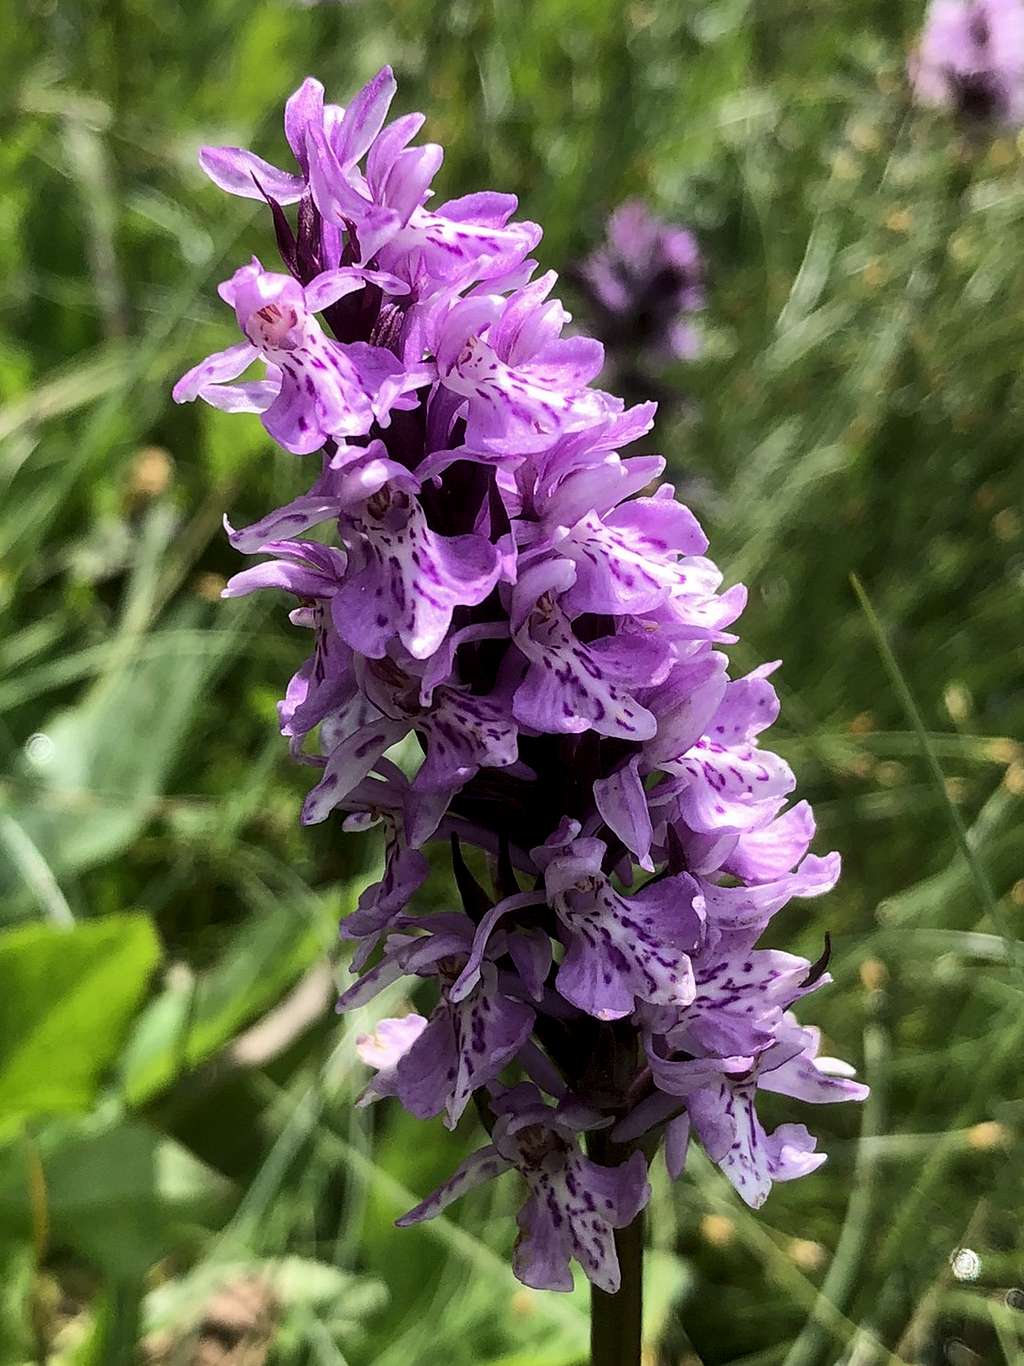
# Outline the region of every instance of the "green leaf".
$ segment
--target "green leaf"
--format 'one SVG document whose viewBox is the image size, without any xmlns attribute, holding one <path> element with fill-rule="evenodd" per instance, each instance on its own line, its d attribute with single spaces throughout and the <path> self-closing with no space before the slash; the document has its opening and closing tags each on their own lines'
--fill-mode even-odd
<svg viewBox="0 0 1024 1366">
<path fill-rule="evenodd" d="M 649 1249 L 645 1256 L 644 1279 L 644 1341 L 653 1345 L 659 1341 L 667 1330 L 672 1314 L 692 1288 L 693 1274 L 688 1263 L 674 1253 L 661 1249 Z"/>
<path fill-rule="evenodd" d="M 120 1283 L 129 1283 L 141 1277 L 153 1263 L 181 1244 L 185 1229 L 196 1223 L 205 1224 L 223 1205 L 230 1191 L 229 1183 L 198 1160 L 187 1149 L 138 1122 L 127 1121 L 99 1130 L 76 1121 L 55 1121 L 39 1138 L 37 1155 L 42 1165 L 45 1221 L 50 1243 L 71 1248 Z M 40 1214 L 29 1188 L 25 1151 L 21 1145 L 10 1145 L 0 1166 L 0 1224 L 25 1235 L 39 1223 Z"/>
<path fill-rule="evenodd" d="M 148 918 L 138 913 L 106 917 L 65 930 L 46 924 L 33 924 L 0 932 L 0 1128 L 24 1116 L 85 1109 L 93 1102 L 104 1073 L 114 1059 L 160 955 L 156 934 Z"/>
<path fill-rule="evenodd" d="M 7 706 L 19 706 L 40 689 L 93 671 L 98 676 L 77 703 L 43 722 L 49 757 L 41 764 L 21 759 L 16 787 L 0 795 L 0 812 L 15 831 L 18 844 L 31 851 L 29 863 L 43 870 L 43 881 L 106 861 L 134 840 L 156 811 L 171 770 L 198 709 L 205 683 L 237 642 L 232 631 L 199 635 L 194 628 L 203 613 L 199 603 L 185 603 L 169 613 L 161 628 L 150 629 L 160 607 L 161 584 L 180 523 L 171 504 L 157 504 L 149 509 L 138 532 L 132 571 L 122 599 L 118 629 L 100 648 L 74 652 L 20 678 L 8 679 L 4 700 Z M 28 883 L 39 899 L 40 880 L 23 858 L 0 861 L 0 893 Z M 241 629 L 244 613 L 235 619 L 235 632 Z"/>
<path fill-rule="evenodd" d="M 137 1359 L 137 1342 L 143 1290 L 140 1277 L 134 1277 L 126 1281 L 111 1280 L 103 1289 L 96 1302 L 87 1338 L 80 1343 L 68 1366 L 133 1366 Z"/>
<path fill-rule="evenodd" d="M 191 722 L 205 677 L 224 645 L 213 639 L 198 650 L 181 647 L 179 627 L 192 625 L 195 611 L 178 612 L 167 629 L 133 640 L 104 657 L 109 671 L 77 705 L 56 715 L 42 727 L 52 746 L 53 759 L 41 773 L 26 772 L 26 780 L 6 797 L 5 805 L 56 875 L 86 868 L 113 857 L 135 838 L 154 812 L 187 726 Z M 19 880 L 14 867 L 0 868 L 0 891 L 13 890 Z"/>
<path fill-rule="evenodd" d="M 324 950 L 324 930 L 276 908 L 254 918 L 233 934 L 223 955 L 212 968 L 190 981 L 171 982 L 145 1009 L 123 1053 L 120 1064 L 121 1087 L 128 1103 L 137 1107 L 172 1082 L 183 1068 L 194 1066 L 210 1057 L 256 1016 L 276 1002 L 282 994 Z"/>
<path fill-rule="evenodd" d="M 35 1251 L 27 1239 L 0 1238 L 0 1362 L 18 1362 L 29 1359 L 30 1345 L 33 1336 L 31 1318 L 33 1277 L 35 1269 Z"/>
</svg>

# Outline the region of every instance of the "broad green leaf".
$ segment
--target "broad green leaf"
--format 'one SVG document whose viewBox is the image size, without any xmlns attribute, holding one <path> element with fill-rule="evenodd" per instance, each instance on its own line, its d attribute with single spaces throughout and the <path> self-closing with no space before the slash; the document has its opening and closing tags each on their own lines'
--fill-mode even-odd
<svg viewBox="0 0 1024 1366">
<path fill-rule="evenodd" d="M 324 931 L 318 924 L 301 920 L 283 905 L 255 916 L 234 934 L 218 963 L 194 979 L 170 983 L 142 1014 L 121 1058 L 121 1086 L 128 1103 L 138 1106 L 172 1081 L 181 1070 L 197 1065 L 226 1044 L 237 1031 L 275 1003 L 302 971 L 324 951 Z"/>
<path fill-rule="evenodd" d="M 218 632 L 204 638 L 191 632 L 200 611 L 197 603 L 177 607 L 159 629 L 149 629 L 159 606 L 161 575 L 171 554 L 180 519 L 168 503 L 152 506 L 139 529 L 132 572 L 122 597 L 119 627 L 95 658 L 96 679 L 78 703 L 56 714 L 41 727 L 47 743 L 45 763 L 23 761 L 18 784 L 2 798 L 4 807 L 51 876 L 90 867 L 120 852 L 151 818 L 200 701 L 205 680 L 238 639 L 234 632 Z M 9 890 L 28 879 L 14 860 L 0 865 L 0 891 Z M 8 704 L 19 701 L 17 679 L 7 697 Z M 65 661 L 74 673 L 75 659 Z"/>
<path fill-rule="evenodd" d="M 44 1220 L 50 1246 L 68 1246 L 116 1280 L 133 1280 L 180 1243 L 186 1230 L 211 1219 L 230 1195 L 230 1185 L 181 1146 L 139 1122 L 126 1121 L 101 1129 L 75 1121 L 54 1121 L 41 1135 L 31 1155 L 24 1144 L 9 1144 L 0 1160 L 0 1223 L 27 1235 Z M 42 1169 L 42 1207 L 28 1188 L 28 1156 L 37 1157 Z"/>
<path fill-rule="evenodd" d="M 4 800 L 6 806 L 56 874 L 87 868 L 118 853 L 135 837 L 152 815 L 187 726 L 191 723 L 205 676 L 226 648 L 224 632 L 193 649 L 181 649 L 179 630 L 194 621 L 196 613 L 191 609 L 177 614 L 168 627 L 167 649 L 157 649 L 163 632 L 140 636 L 106 656 L 107 673 L 78 705 L 57 715 L 42 728 L 51 745 L 46 767 L 28 774 Z M 0 892 L 16 887 L 19 879 L 13 866 L 0 867 Z"/>
<path fill-rule="evenodd" d="M 84 1109 L 92 1103 L 105 1072 L 114 1060 L 161 952 L 150 919 L 138 913 L 105 917 L 64 930 L 47 924 L 31 924 L 0 932 L 0 1129 L 23 1116 Z"/>
</svg>

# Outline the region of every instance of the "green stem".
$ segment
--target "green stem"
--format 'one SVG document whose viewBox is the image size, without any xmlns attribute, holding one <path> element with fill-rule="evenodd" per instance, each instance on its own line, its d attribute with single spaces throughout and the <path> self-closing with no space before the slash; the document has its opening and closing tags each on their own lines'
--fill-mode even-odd
<svg viewBox="0 0 1024 1366">
<path fill-rule="evenodd" d="M 621 1273 L 620 1289 L 614 1294 L 607 1294 L 593 1285 L 591 1291 L 591 1366 L 640 1366 L 642 1349 L 642 1310 L 644 1235 L 644 1216 L 642 1211 L 632 1223 L 615 1231 L 615 1242 Z M 591 1158 L 601 1165 L 616 1166 L 628 1159 L 633 1146 L 612 1143 L 606 1130 L 597 1130 L 588 1135 L 588 1151 Z"/>
<path fill-rule="evenodd" d="M 631 1224 L 615 1231 L 615 1241 L 621 1269 L 621 1286 L 617 1294 L 611 1295 L 593 1286 L 591 1292 L 591 1366 L 640 1366 L 642 1345 L 642 1296 L 644 1241 L 644 1216 L 642 1211 Z"/>
</svg>

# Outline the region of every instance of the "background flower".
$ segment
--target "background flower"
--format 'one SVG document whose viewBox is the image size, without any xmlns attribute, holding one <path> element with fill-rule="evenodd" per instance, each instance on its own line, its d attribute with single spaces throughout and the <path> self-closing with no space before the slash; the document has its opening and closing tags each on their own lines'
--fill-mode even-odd
<svg viewBox="0 0 1024 1366">
<path fill-rule="evenodd" d="M 1019 125 L 1024 119 L 1024 9 L 1019 0 L 932 0 L 919 45 L 912 56 L 909 68 L 914 92 L 921 103 L 948 107 L 970 121 Z"/>
<path fill-rule="evenodd" d="M 695 234 L 689 228 L 661 221 L 641 199 L 623 202 L 608 218 L 605 240 L 583 263 L 579 273 L 587 288 L 592 324 L 600 337 L 621 357 L 635 364 L 637 354 L 648 350 L 661 360 L 688 360 L 696 354 L 700 343 L 689 316 L 704 307 L 703 266 Z"/>
</svg>

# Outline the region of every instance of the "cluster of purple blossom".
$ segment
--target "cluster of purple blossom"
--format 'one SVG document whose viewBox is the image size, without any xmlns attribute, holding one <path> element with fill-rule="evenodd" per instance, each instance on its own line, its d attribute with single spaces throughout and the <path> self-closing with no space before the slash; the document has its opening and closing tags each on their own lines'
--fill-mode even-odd
<svg viewBox="0 0 1024 1366">
<path fill-rule="evenodd" d="M 703 273 L 700 253 L 695 234 L 684 226 L 661 221 L 642 200 L 634 199 L 621 204 L 608 219 L 605 241 L 583 262 L 579 277 L 588 299 L 593 327 L 620 364 L 636 365 L 638 356 L 648 352 L 655 361 L 689 360 L 698 353 L 699 340 L 689 316 L 704 307 Z"/>
<path fill-rule="evenodd" d="M 909 72 L 915 95 L 922 104 L 951 109 L 966 119 L 990 123 L 1016 125 L 1024 124 L 1024 4 L 1019 0 L 932 0 L 919 46 L 911 58 Z"/>
<path fill-rule="evenodd" d="M 430 1014 L 382 1020 L 359 1048 L 376 1073 L 363 1100 L 394 1095 L 414 1115 L 456 1125 L 472 1098 L 491 1139 L 400 1224 L 432 1217 L 470 1187 L 514 1167 L 527 1182 L 514 1268 L 527 1285 L 568 1290 L 573 1256 L 596 1285 L 613 1292 L 620 1280 L 612 1229 L 631 1223 L 648 1200 L 647 1157 L 662 1134 L 670 1172 L 680 1174 L 692 1132 L 750 1205 L 825 1160 L 802 1123 L 764 1131 L 754 1107 L 759 1089 L 818 1103 L 861 1098 L 846 1065 L 818 1056 L 818 1033 L 797 1024 L 790 1007 L 827 980 L 825 965 L 755 945 L 789 898 L 815 896 L 834 886 L 840 858 L 808 854 L 815 823 L 805 801 L 787 808 L 795 777 L 757 738 L 779 712 L 769 664 L 731 681 L 721 647 L 746 601 L 742 586 L 724 590 L 700 526 L 660 479 L 664 459 L 618 453 L 652 426 L 654 404 L 626 407 L 591 383 L 603 365 L 599 342 L 561 333 L 569 317 L 530 257 L 541 229 L 513 218 L 514 197 L 485 192 L 426 207 L 442 148 L 409 145 L 424 120 L 416 113 L 385 122 L 396 84 L 385 68 L 342 110 L 309 78 L 286 104 L 285 131 L 299 168 L 283 172 L 241 148 L 204 149 L 203 168 L 227 192 L 268 200 L 287 274 L 269 272 L 254 258 L 221 287 L 246 340 L 205 360 L 178 381 L 174 398 L 258 413 L 274 441 L 295 454 L 321 453 L 310 491 L 229 538 L 239 550 L 270 557 L 232 578 L 226 596 L 282 588 L 299 600 L 290 620 L 312 633 L 312 653 L 290 682 L 278 715 L 296 758 L 317 770 L 302 816 L 310 824 L 340 812 L 345 830 L 384 826 L 386 867 L 341 927 L 360 977 L 340 998 L 341 1010 L 361 1006 L 398 979 L 432 979 L 437 999 Z M 460 907 L 416 915 L 410 905 L 429 874 L 424 845 L 448 841 Z M 602 1166 L 580 1151 L 580 1133 L 602 1132 L 626 1160 Z M 413 736 L 419 759 L 402 769 L 388 751 Z M 328 525 L 330 543 L 303 534 Z"/>
</svg>

